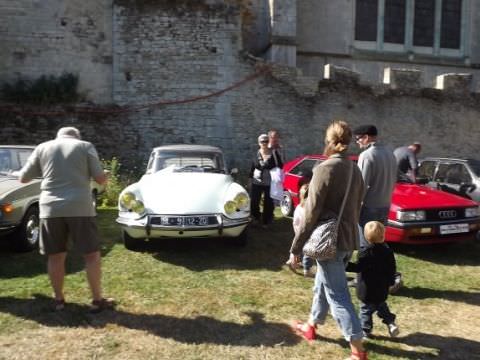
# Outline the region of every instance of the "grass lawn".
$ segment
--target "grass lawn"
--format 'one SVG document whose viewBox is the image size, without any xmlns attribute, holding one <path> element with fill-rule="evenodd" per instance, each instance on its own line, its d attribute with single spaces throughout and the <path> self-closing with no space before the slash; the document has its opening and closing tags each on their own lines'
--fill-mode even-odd
<svg viewBox="0 0 480 360">
<path fill-rule="evenodd" d="M 65 311 L 56 313 L 51 310 L 51 291 L 45 271 L 45 259 L 36 253 L 15 254 L 3 247 L 0 251 L 0 359 L 315 359 L 342 359 L 349 354 L 348 347 L 331 317 L 319 330 L 320 339 L 310 346 L 290 332 L 290 320 L 306 318 L 310 309 L 312 280 L 294 274 L 284 267 L 292 236 L 291 219 L 277 217 L 271 229 L 251 229 L 249 245 L 242 249 L 221 241 L 189 240 L 161 243 L 150 243 L 143 252 L 128 252 L 121 243 L 118 229 L 114 222 L 116 210 L 99 210 L 99 224 L 104 242 L 103 253 L 104 290 L 106 294 L 119 300 L 117 310 L 94 315 L 88 313 L 89 294 L 80 258 L 72 253 L 68 259 L 68 274 L 65 287 L 68 304 Z M 444 246 L 395 246 L 398 268 L 404 274 L 405 287 L 388 300 L 395 314 L 402 334 L 396 339 L 389 338 L 386 328 L 376 317 L 374 332 L 375 338 L 367 343 L 370 359 L 480 359 L 480 242 L 473 242 Z"/>
</svg>

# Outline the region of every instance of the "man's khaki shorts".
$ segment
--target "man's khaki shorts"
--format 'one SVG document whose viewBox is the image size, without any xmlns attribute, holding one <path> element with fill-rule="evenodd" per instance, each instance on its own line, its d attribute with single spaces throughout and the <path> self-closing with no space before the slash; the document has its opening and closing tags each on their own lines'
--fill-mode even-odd
<svg viewBox="0 0 480 360">
<path fill-rule="evenodd" d="M 60 217 L 58 218 L 44 218 L 40 219 L 40 253 L 46 255 L 51 255 L 67 251 L 67 244 L 70 239 L 75 249 L 83 254 L 88 254 L 100 250 L 100 241 L 95 217 Z"/>
</svg>

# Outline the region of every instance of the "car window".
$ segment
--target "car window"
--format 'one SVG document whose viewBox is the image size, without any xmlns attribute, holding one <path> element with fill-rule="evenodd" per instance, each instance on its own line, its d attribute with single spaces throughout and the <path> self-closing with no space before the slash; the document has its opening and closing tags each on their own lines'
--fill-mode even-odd
<svg viewBox="0 0 480 360">
<path fill-rule="evenodd" d="M 16 156 L 17 164 L 16 164 L 19 170 L 20 169 L 25 165 L 33 150 L 27 149 L 18 149 L 16 152 Z"/>
<path fill-rule="evenodd" d="M 5 172 L 7 172 L 12 169 L 12 164 L 10 151 L 2 149 L 1 151 L 0 149 L 0 171 Z"/>
<path fill-rule="evenodd" d="M 438 170 L 437 175 L 435 181 L 442 182 L 451 184 L 460 185 L 463 183 L 471 183 L 472 181 L 471 177 L 466 168 L 465 165 L 456 163 L 441 163 Z"/>
<path fill-rule="evenodd" d="M 429 179 L 430 181 L 431 179 L 432 181 L 436 166 L 436 162 L 434 161 L 430 161 L 426 160 L 428 161 L 422 161 L 420 166 L 418 170 L 418 177 L 424 177 Z"/>
<path fill-rule="evenodd" d="M 443 164 L 439 164 L 438 169 L 438 170 L 435 176 L 434 181 L 441 182 L 446 182 L 447 177 L 447 173 L 449 169 L 449 164 L 441 163 Z"/>
<path fill-rule="evenodd" d="M 0 172 L 7 173 L 13 171 L 20 170 L 26 163 L 33 150 L 32 149 L 10 148 L 0 149 Z"/>
<path fill-rule="evenodd" d="M 473 181 L 471 176 L 466 166 L 462 164 L 461 163 L 459 172 L 460 182 L 462 184 L 469 184 L 473 183 Z"/>
<path fill-rule="evenodd" d="M 150 156 L 148 161 L 146 173 L 149 174 L 153 173 L 153 168 L 155 157 L 155 153 L 153 152 Z"/>
<path fill-rule="evenodd" d="M 316 159 L 305 159 L 302 161 L 289 171 L 291 172 L 289 173 L 300 176 L 304 176 L 308 174 L 311 174 L 313 167 L 320 161 Z"/>
<path fill-rule="evenodd" d="M 224 172 L 223 158 L 221 154 L 212 152 L 199 153 L 195 152 L 160 152 L 155 158 L 152 172 L 156 172 L 166 168 L 171 168 L 175 171 L 180 172 Z"/>
</svg>

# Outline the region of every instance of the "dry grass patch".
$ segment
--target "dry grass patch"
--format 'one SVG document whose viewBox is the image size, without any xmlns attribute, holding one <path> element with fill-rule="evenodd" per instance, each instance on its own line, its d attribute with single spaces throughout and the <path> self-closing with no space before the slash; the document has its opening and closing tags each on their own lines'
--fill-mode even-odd
<svg viewBox="0 0 480 360">
<path fill-rule="evenodd" d="M 237 248 L 224 242 L 212 241 L 183 241 L 179 243 L 149 244 L 144 252 L 129 252 L 119 242 L 119 232 L 114 223 L 115 211 L 103 210 L 100 215 L 100 225 L 105 243 L 103 251 L 105 293 L 119 299 L 118 311 L 92 315 L 87 312 L 89 296 L 80 259 L 73 255 L 69 258 L 69 273 L 65 282 L 69 303 L 66 311 L 57 314 L 51 311 L 50 290 L 42 259 L 36 254 L 14 254 L 7 251 L 0 252 L 0 359 L 302 359 L 306 358 L 341 359 L 348 355 L 347 345 L 331 317 L 319 331 L 320 339 L 312 345 L 307 344 L 290 332 L 289 323 L 293 318 L 306 319 L 310 306 L 313 281 L 293 274 L 284 267 L 292 234 L 290 220 L 278 218 L 270 230 L 252 229 L 250 244 L 245 248 Z M 480 359 L 479 310 L 480 301 L 479 254 L 480 243 L 471 242 L 447 247 L 395 247 L 400 271 L 405 275 L 406 287 L 390 299 L 391 308 L 397 314 L 402 336 L 396 339 L 388 338 L 385 326 L 375 318 L 375 338 L 367 344 L 371 359 Z"/>
</svg>

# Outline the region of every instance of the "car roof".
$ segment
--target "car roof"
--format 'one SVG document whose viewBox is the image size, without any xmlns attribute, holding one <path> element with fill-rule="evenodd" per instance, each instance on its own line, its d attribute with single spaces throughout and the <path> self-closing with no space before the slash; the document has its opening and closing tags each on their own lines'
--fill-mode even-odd
<svg viewBox="0 0 480 360">
<path fill-rule="evenodd" d="M 199 152 L 215 152 L 222 153 L 221 149 L 217 147 L 208 145 L 176 144 L 171 144 L 173 145 L 168 145 L 156 147 L 152 150 L 156 152 L 161 151 L 178 151 Z"/>
<path fill-rule="evenodd" d="M 0 145 L 0 148 L 10 148 L 27 149 L 35 149 L 35 146 L 31 145 Z"/>
</svg>

